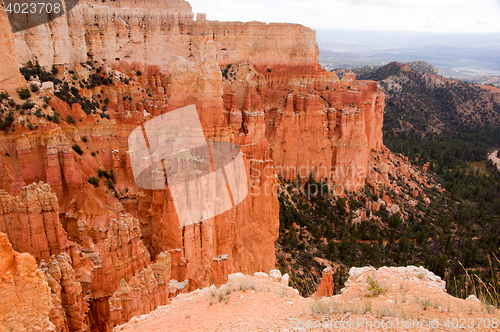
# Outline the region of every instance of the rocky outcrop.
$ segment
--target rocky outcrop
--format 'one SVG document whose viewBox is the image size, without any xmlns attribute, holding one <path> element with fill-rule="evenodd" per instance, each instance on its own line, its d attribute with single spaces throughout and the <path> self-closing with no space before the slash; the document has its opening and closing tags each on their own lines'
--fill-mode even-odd
<svg viewBox="0 0 500 332">
<path fill-rule="evenodd" d="M 382 133 L 384 102 L 384 94 L 379 92 L 375 82 L 365 81 L 339 81 L 335 73 L 328 73 L 316 68 L 293 66 L 269 66 L 264 69 L 242 61 L 222 69 L 226 76 L 224 82 L 224 91 L 225 109 L 234 133 L 243 132 L 254 137 L 264 133 L 271 146 L 271 156 L 277 174 L 288 180 L 293 180 L 298 177 L 307 178 L 312 174 L 317 180 L 324 179 L 330 184 L 335 183 L 340 189 L 357 190 L 362 188 L 373 164 L 370 151 L 382 149 Z"/>
<path fill-rule="evenodd" d="M 480 87 L 484 90 L 485 90 L 486 94 L 489 98 L 490 101 L 493 102 L 500 103 L 500 88 L 496 87 L 497 86 L 485 85 L 477 85 Z"/>
<path fill-rule="evenodd" d="M 349 296 L 349 294 L 355 294 L 358 296 L 370 296 L 379 295 L 387 292 L 396 293 L 401 289 L 411 289 L 414 291 L 421 289 L 427 290 L 421 294 L 432 292 L 435 294 L 442 294 L 446 293 L 446 283 L 441 278 L 430 271 L 422 267 L 409 266 L 407 267 L 382 267 L 378 269 L 371 267 L 366 267 L 360 268 L 352 267 L 349 272 L 349 277 L 345 284 L 345 286 L 341 291 L 343 296 Z"/>
<path fill-rule="evenodd" d="M 40 265 L 40 269 L 44 274 L 46 280 L 51 289 L 51 299 L 53 306 L 50 316 L 52 322 L 55 324 L 57 331 L 87 331 L 87 320 L 86 315 L 89 308 L 87 302 L 84 298 L 82 287 L 73 268 L 70 256 L 64 253 L 57 256 L 53 256 L 46 264 L 43 260 Z"/>
<path fill-rule="evenodd" d="M 119 286 L 109 299 L 110 317 L 109 315 L 108 325 L 110 329 L 128 321 L 133 317 L 148 313 L 157 307 L 169 303 L 169 285 L 171 264 L 169 252 L 164 252 L 159 255 L 157 260 L 131 279 L 128 283 L 122 278 Z"/>
<path fill-rule="evenodd" d="M 52 191 L 56 193 L 59 202 L 59 206 L 64 211 L 70 197 L 80 192 L 85 183 L 84 172 L 88 172 L 80 157 L 71 149 L 70 140 L 80 139 L 78 132 L 75 138 L 69 127 L 62 128 L 45 120 L 40 120 L 40 130 L 17 133 L 11 136 L 1 135 L 0 140 L 5 147 L 0 165 L 5 171 L 0 181 L 2 189 L 14 195 L 19 195 L 27 184 L 42 181 L 51 185 Z M 56 102 L 57 98 L 53 97 L 50 104 L 54 106 L 54 110 L 66 118 L 64 107 Z M 68 105 L 64 103 L 67 109 Z M 67 136 L 65 130 L 68 130 Z"/>
<path fill-rule="evenodd" d="M 315 30 L 296 24 L 250 22 L 246 23 L 238 22 L 225 22 L 209 21 L 205 24 L 214 33 L 213 37 L 217 48 L 219 65 L 224 66 L 228 64 L 236 63 L 242 60 L 248 61 L 257 66 L 272 67 L 277 65 L 281 66 L 300 67 L 305 71 L 319 68 L 317 61 L 319 50 L 316 41 Z"/>
<path fill-rule="evenodd" d="M 20 196 L 16 197 L 10 195 L 4 191 L 0 191 L 0 231 L 4 232 L 9 238 L 15 250 L 21 252 L 26 252 L 32 255 L 39 261 L 43 259 L 48 261 L 52 255 L 58 255 L 69 250 L 71 245 L 67 238 L 66 233 L 59 221 L 59 209 L 57 197 L 50 190 L 50 186 L 46 184 L 41 183 L 37 184 L 32 184 L 24 188 Z"/>
<path fill-rule="evenodd" d="M 22 86 L 23 79 L 19 71 L 19 66 L 15 51 L 14 38 L 7 15 L 4 9 L 2 7 L 0 15 L 0 42 L 2 47 L 0 49 L 0 63 L 3 63 L 0 67 L 0 90 L 13 91 Z"/>
<path fill-rule="evenodd" d="M 35 259 L 29 254 L 25 253 L 21 254 L 14 251 L 5 234 L 0 232 L 0 330 L 5 331 L 56 331 L 56 328 L 49 318 L 52 306 L 50 289 L 41 271 L 37 269 L 37 265 Z"/>
<path fill-rule="evenodd" d="M 317 61 L 319 50 L 315 41 L 315 31 L 299 25 L 255 22 L 244 23 L 236 22 L 217 22 L 207 21 L 204 15 L 199 14 L 196 21 L 188 3 L 184 1 L 126 1 L 101 3 L 97 1 L 83 1 L 66 15 L 48 24 L 43 25 L 21 32 L 15 36 L 16 58 L 22 64 L 35 57 L 42 66 L 79 63 L 86 61 L 88 53 L 95 60 L 104 60 L 109 64 L 121 64 L 126 63 L 141 66 L 157 66 L 166 72 L 174 71 L 176 66 L 171 57 L 179 56 L 185 58 L 196 55 L 203 49 L 202 44 L 210 39 L 215 46 L 222 65 L 246 59 L 258 65 L 283 65 L 294 66 L 298 65 L 319 68 Z"/>
<path fill-rule="evenodd" d="M 210 274 L 210 283 L 214 285 L 219 286 L 227 282 L 229 274 L 231 274 L 230 268 L 227 261 L 228 259 L 228 255 L 220 255 L 220 256 L 212 259 L 212 263 L 210 269 L 211 269 Z"/>
<path fill-rule="evenodd" d="M 76 220 L 81 233 L 78 239 L 84 246 L 82 250 L 89 253 L 85 255 L 92 261 L 93 266 L 91 278 L 88 288 L 88 299 L 90 306 L 90 326 L 105 332 L 108 327 L 111 314 L 108 300 L 120 286 L 120 281 L 132 282 L 135 278 L 140 278 L 142 271 L 150 265 L 150 254 L 141 240 L 141 232 L 138 220 L 127 214 L 107 214 L 99 216 L 91 216 L 80 213 Z M 69 222 L 73 222 L 72 218 L 76 216 L 74 210 L 69 210 Z M 135 299 L 140 303 L 149 300 L 144 293 L 144 297 Z M 157 302 L 153 302 L 149 305 L 153 305 Z"/>
<path fill-rule="evenodd" d="M 272 280 L 267 275 L 253 277 L 240 274 L 229 275 L 229 282 L 219 287 L 209 287 L 187 294 L 182 294 L 171 301 L 168 305 L 158 308 L 152 313 L 134 318 L 127 323 L 116 328 L 119 332 L 152 331 L 178 331 L 180 324 L 187 330 L 207 332 L 215 330 L 225 332 L 250 330 L 254 329 L 265 330 L 272 326 L 274 330 L 283 331 L 292 330 L 332 331 L 338 329 L 348 331 L 354 330 L 375 331 L 381 328 L 393 331 L 424 330 L 456 331 L 455 327 L 446 325 L 453 320 L 468 319 L 497 321 L 499 311 L 492 306 L 482 303 L 473 295 L 466 300 L 453 297 L 436 288 L 429 278 L 435 278 L 432 273 L 424 269 L 410 266 L 398 268 L 359 268 L 362 272 L 355 277 L 351 275 L 349 281 L 353 287 L 341 294 L 325 298 L 304 298 L 294 289 Z M 372 285 L 377 292 L 367 290 Z M 230 317 L 239 317 L 229 322 Z"/>
<path fill-rule="evenodd" d="M 316 292 L 311 296 L 316 298 L 329 297 L 333 295 L 334 290 L 333 275 L 333 271 L 331 267 L 329 267 L 324 270 L 322 274 L 322 278 L 317 290 L 316 291 Z"/>
<path fill-rule="evenodd" d="M 40 183 L 24 187 L 20 196 L 15 197 L 3 192 L 0 201 L 0 229 L 6 233 L 17 250 L 32 254 L 41 262 L 40 266 L 52 291 L 51 299 L 53 304 L 50 315 L 51 321 L 55 324 L 58 331 L 85 331 L 89 322 L 87 315 L 90 303 L 93 307 L 91 318 L 100 321 L 106 326 L 109 313 L 107 305 L 102 306 L 117 288 L 121 279 L 129 281 L 150 263 L 149 253 L 141 240 L 141 233 L 138 220 L 127 214 L 104 214 L 96 216 L 85 212 L 88 207 L 83 202 L 81 210 L 77 208 L 78 200 L 72 200 L 65 218 L 67 229 L 72 229 L 71 223 L 76 222 L 79 231 L 74 233 L 73 239 L 82 245 L 76 244 L 68 239 L 65 231 L 60 222 L 58 200 L 47 184 Z M 97 324 L 91 320 L 90 324 Z"/>
</svg>

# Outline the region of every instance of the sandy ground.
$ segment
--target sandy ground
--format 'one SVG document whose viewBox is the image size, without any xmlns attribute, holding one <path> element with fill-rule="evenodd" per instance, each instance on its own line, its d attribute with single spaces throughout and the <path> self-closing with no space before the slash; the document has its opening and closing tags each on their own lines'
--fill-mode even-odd
<svg viewBox="0 0 500 332">
<path fill-rule="evenodd" d="M 386 270 L 372 270 L 365 271 L 348 282 L 342 294 L 320 300 L 300 297 L 297 291 L 269 278 L 243 276 L 233 277 L 229 283 L 218 288 L 207 288 L 191 293 L 178 295 L 169 305 L 161 307 L 149 314 L 134 318 L 128 323 L 116 328 L 117 332 L 139 331 L 144 332 L 231 331 L 403 331 L 499 331 L 500 312 L 479 302 L 475 299 L 463 300 L 452 297 L 439 287 L 443 286 L 425 275 L 403 273 Z M 369 288 L 370 280 L 379 280 L 377 284 L 383 292 L 375 295 Z"/>
</svg>

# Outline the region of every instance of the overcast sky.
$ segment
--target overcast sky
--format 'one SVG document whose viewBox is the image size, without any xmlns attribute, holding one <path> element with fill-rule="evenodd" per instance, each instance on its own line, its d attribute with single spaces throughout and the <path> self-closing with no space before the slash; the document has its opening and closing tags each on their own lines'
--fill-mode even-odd
<svg viewBox="0 0 500 332">
<path fill-rule="evenodd" d="M 194 13 L 206 13 L 209 20 L 232 21 L 251 21 L 299 23 L 312 28 L 326 28 L 372 30 L 411 31 L 440 32 L 444 33 L 483 32 L 500 32 L 500 0 L 254 0 L 250 1 L 236 0 L 186 0 L 191 4 Z"/>
</svg>

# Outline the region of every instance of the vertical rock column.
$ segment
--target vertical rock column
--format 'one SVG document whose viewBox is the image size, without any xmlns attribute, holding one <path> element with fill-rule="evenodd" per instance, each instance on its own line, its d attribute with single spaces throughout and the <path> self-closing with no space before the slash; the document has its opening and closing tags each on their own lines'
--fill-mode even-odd
<svg viewBox="0 0 500 332">
<path fill-rule="evenodd" d="M 36 261 L 30 254 L 26 253 L 21 254 L 14 251 L 5 234 L 0 232 L 0 330 L 5 331 L 38 331 L 55 332 L 57 327 L 50 321 L 49 317 L 52 306 L 50 294 L 50 288 L 45 280 L 43 274 L 37 267 Z"/>
</svg>

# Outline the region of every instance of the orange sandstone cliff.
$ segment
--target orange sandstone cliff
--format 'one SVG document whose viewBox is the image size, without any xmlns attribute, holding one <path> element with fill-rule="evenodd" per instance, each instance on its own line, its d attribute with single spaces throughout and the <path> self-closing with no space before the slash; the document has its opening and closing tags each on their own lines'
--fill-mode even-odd
<svg viewBox="0 0 500 332">
<path fill-rule="evenodd" d="M 0 330 L 5 331 L 56 331 L 55 325 L 49 319 L 49 313 L 52 307 L 49 287 L 44 278 L 43 274 L 37 267 L 35 259 L 30 255 L 26 253 L 19 253 L 13 250 L 6 235 L 0 232 Z"/>
<path fill-rule="evenodd" d="M 363 187 L 372 163 L 370 150 L 381 150 L 384 97 L 374 82 L 342 78 L 322 70 L 318 63 L 318 49 L 313 30 L 298 25 L 207 21 L 205 15 L 194 16 L 188 3 L 181 0 L 149 1 L 127 1 L 114 2 L 83 1 L 68 14 L 47 24 L 14 34 L 7 25 L 0 44 L 14 51 L 0 54 L 6 65 L 0 73 L 0 90 L 11 90 L 22 85 L 23 80 L 13 68 L 34 60 L 49 70 L 53 64 L 59 69 L 59 77 L 79 90 L 80 94 L 106 108 L 109 118 L 94 113 L 86 114 L 78 103 L 68 104 L 55 96 L 49 87 L 31 97 L 35 105 L 32 113 L 16 115 L 14 131 L 0 134 L 0 225 L 16 251 L 32 254 L 49 285 L 52 306 L 46 313 L 57 331 L 109 331 L 112 327 L 169 302 L 169 298 L 181 292 L 227 281 L 227 275 L 234 272 L 250 273 L 273 270 L 275 264 L 274 243 L 278 236 L 277 174 L 289 180 L 313 175 L 343 189 L 354 190 Z M 126 141 L 131 131 L 151 118 L 190 104 L 196 105 L 207 140 L 238 143 L 243 153 L 250 192 L 244 201 L 231 210 L 208 220 L 181 229 L 169 190 L 145 190 L 135 185 Z M 108 77 L 112 83 L 89 86 L 77 83 L 90 80 L 92 74 Z M 58 112 L 62 120 L 58 124 L 46 120 Z M 33 131 L 20 123 L 29 120 L 36 127 Z M 51 97 L 47 108 L 42 106 L 42 96 Z M 100 180 L 96 187 L 87 181 L 91 176 Z M 111 175 L 113 180 L 100 176 L 99 169 Z M 83 150 L 80 155 L 72 148 L 76 143 Z M 3 10 L 1 25 L 6 26 L 6 16 Z M 33 116 L 37 107 L 44 116 Z M 66 121 L 70 115 L 76 122 Z"/>
</svg>

